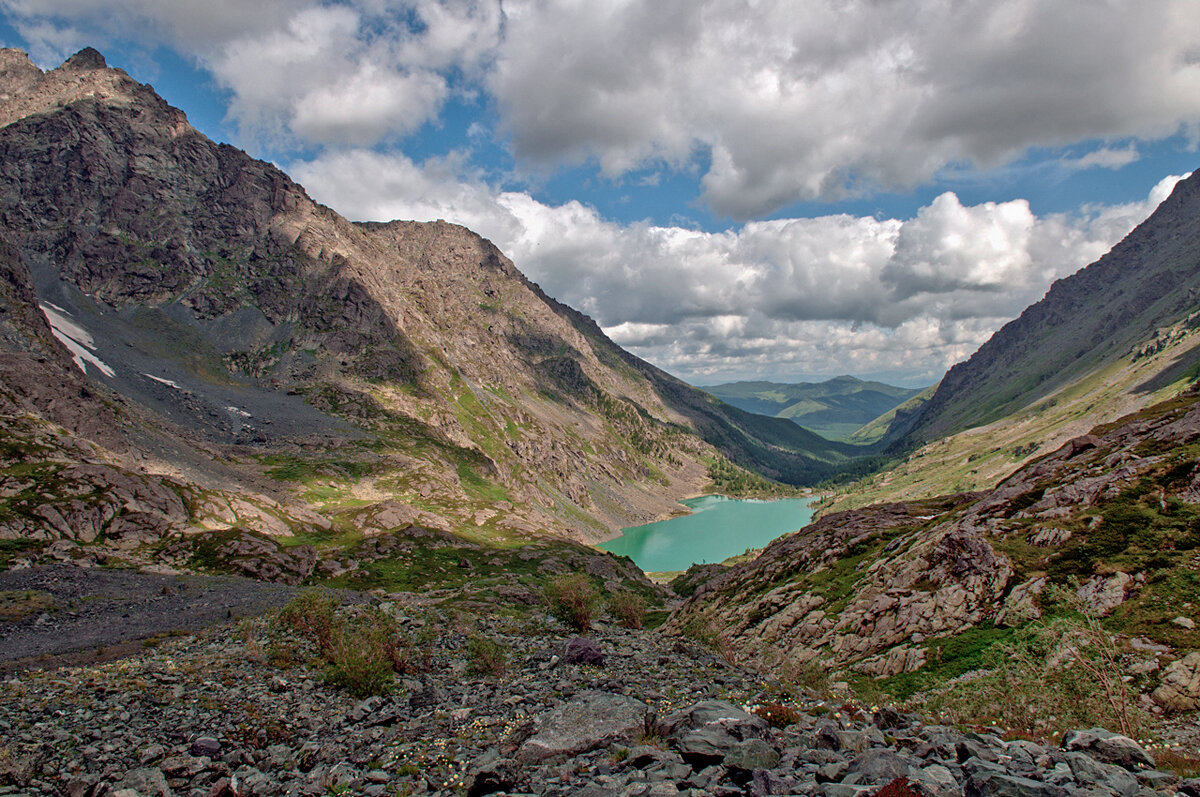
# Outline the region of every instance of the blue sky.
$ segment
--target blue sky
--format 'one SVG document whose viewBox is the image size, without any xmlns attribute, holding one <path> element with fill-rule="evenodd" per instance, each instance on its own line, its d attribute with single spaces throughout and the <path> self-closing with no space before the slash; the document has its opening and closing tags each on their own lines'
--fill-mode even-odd
<svg viewBox="0 0 1200 797">
<path fill-rule="evenodd" d="M 352 219 L 441 218 L 465 224 L 496 242 L 526 274 L 554 296 L 592 315 L 621 345 L 698 385 L 738 379 L 811 380 L 847 373 L 910 385 L 929 384 L 1062 277 L 1092 261 L 1141 221 L 1195 163 L 1200 119 L 1200 7 L 1192 0 L 1096 3 L 1085 0 L 850 0 L 353 0 L 212 0 L 204 4 L 158 0 L 0 0 L 0 42 L 25 50 L 47 70 L 87 45 L 182 109 L 200 131 L 282 166 L 317 198 Z"/>
</svg>

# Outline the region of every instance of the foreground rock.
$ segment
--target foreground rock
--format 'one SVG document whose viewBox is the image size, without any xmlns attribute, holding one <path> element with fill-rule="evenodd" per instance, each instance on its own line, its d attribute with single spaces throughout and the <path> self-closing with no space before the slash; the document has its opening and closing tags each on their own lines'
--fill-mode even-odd
<svg viewBox="0 0 1200 797">
<path fill-rule="evenodd" d="M 168 642 L 116 663 L 48 673 L 33 671 L 0 683 L 0 794 L 230 797 L 343 794 L 732 795 L 794 794 L 827 797 L 871 795 L 902 778 L 917 793 L 932 795 L 1143 795 L 1173 792 L 1178 778 L 1153 769 L 1153 759 L 1134 741 L 1097 729 L 1069 733 L 1058 747 L 1003 739 L 988 733 L 967 734 L 886 709 L 872 715 L 781 688 L 684 641 L 653 633 L 600 628 L 592 639 L 605 653 L 605 665 L 568 664 L 561 659 L 569 635 L 553 621 L 462 620 L 384 600 L 379 606 L 396 617 L 427 656 L 427 663 L 398 678 L 390 695 L 357 700 L 327 684 L 321 672 L 298 663 L 308 657 L 303 644 L 258 620 Z M 510 650 L 508 674 L 488 677 L 471 674 L 468 641 L 485 636 Z M 753 707 L 778 700 L 794 708 L 796 723 L 772 728 Z"/>
</svg>

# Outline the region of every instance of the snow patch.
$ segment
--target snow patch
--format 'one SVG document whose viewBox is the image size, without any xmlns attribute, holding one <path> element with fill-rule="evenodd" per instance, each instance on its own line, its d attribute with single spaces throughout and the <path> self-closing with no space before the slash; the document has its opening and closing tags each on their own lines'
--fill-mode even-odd
<svg viewBox="0 0 1200 797">
<path fill-rule="evenodd" d="M 227 406 L 226 410 L 234 414 L 239 415 L 243 417 L 248 418 L 252 417 L 251 413 L 234 406 Z"/>
<path fill-rule="evenodd" d="M 174 381 L 167 379 L 158 377 L 144 372 L 143 375 L 152 380 L 177 390 L 182 390 L 182 387 Z"/>
<path fill-rule="evenodd" d="M 47 302 L 38 304 L 50 325 L 54 336 L 70 351 L 77 366 L 86 374 L 88 364 L 95 366 L 101 373 L 110 378 L 116 373 L 94 354 L 95 341 L 91 334 L 85 329 L 69 318 L 69 313 L 56 305 Z"/>
</svg>

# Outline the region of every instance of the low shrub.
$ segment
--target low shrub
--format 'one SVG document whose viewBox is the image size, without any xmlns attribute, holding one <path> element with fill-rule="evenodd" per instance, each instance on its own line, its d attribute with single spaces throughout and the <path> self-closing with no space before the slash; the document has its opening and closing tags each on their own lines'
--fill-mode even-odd
<svg viewBox="0 0 1200 797">
<path fill-rule="evenodd" d="M 687 622 L 681 629 L 682 634 L 687 638 L 700 645 L 707 648 L 732 665 L 737 665 L 736 651 L 727 636 L 716 629 L 712 622 L 706 618 L 696 617 Z"/>
<path fill-rule="evenodd" d="M 923 792 L 913 788 L 909 780 L 904 777 L 899 777 L 891 781 L 875 792 L 874 797 L 921 797 Z"/>
<path fill-rule="evenodd" d="M 801 714 L 795 708 L 777 703 L 756 706 L 752 713 L 768 722 L 771 727 L 780 729 L 799 722 Z"/>
<path fill-rule="evenodd" d="M 617 622 L 620 626 L 630 629 L 641 629 L 645 626 L 646 614 L 646 604 L 642 597 L 627 590 L 621 590 L 610 597 L 607 603 L 607 611 Z"/>
<path fill-rule="evenodd" d="M 545 587 L 545 595 L 551 614 L 579 633 L 587 633 L 598 612 L 600 600 L 600 594 L 589 578 L 585 574 L 578 573 L 558 576 L 551 580 Z"/>
<path fill-rule="evenodd" d="M 330 653 L 334 633 L 338 623 L 335 612 L 339 602 L 328 590 L 316 589 L 304 590 L 285 605 L 278 615 L 280 622 L 311 641 L 323 657 Z"/>
<path fill-rule="evenodd" d="M 325 590 L 306 590 L 288 603 L 278 614 L 278 621 L 316 646 L 318 658 L 326 664 L 325 676 L 328 683 L 343 688 L 359 698 L 390 693 L 394 680 L 393 675 L 398 663 L 404 659 L 407 650 L 395 621 L 375 607 L 347 617 L 337 615 L 337 599 Z M 272 647 L 282 655 L 267 657 L 282 663 L 291 658 L 294 653 L 281 642 L 275 642 Z"/>
<path fill-rule="evenodd" d="M 397 628 L 393 620 L 377 608 L 343 622 L 334 629 L 325 680 L 334 685 L 345 688 L 353 695 L 360 698 L 390 693 L 394 681 L 393 674 L 399 643 Z"/>
</svg>

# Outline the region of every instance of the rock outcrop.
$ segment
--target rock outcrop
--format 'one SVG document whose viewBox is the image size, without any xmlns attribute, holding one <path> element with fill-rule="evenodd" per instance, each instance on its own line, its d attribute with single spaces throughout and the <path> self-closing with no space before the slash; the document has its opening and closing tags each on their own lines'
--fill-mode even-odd
<svg viewBox="0 0 1200 797">
<path fill-rule="evenodd" d="M 667 626 L 674 629 L 719 628 L 731 648 L 766 666 L 789 672 L 813 660 L 882 678 L 927 668 L 947 641 L 971 629 L 1016 628 L 1043 618 L 1048 604 L 1057 615 L 1069 610 L 1083 613 L 1130 644 L 1129 671 L 1160 706 L 1186 711 L 1196 707 L 1196 646 L 1193 587 L 1200 518 L 1187 501 L 1195 476 L 1196 441 L 1200 439 L 1200 394 L 1194 391 L 1094 431 L 1023 467 L 989 491 L 907 503 L 881 505 L 825 516 L 805 529 L 771 543 L 756 559 L 713 573 L 672 616 Z M 1148 663 L 1138 658 L 1146 653 L 1157 659 Z"/>
</svg>

